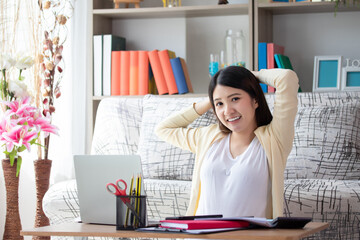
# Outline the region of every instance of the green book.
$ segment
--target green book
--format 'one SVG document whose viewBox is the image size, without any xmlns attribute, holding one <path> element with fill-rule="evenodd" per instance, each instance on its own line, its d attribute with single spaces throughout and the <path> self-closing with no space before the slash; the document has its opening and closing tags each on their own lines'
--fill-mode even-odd
<svg viewBox="0 0 360 240">
<path fill-rule="evenodd" d="M 289 57 L 281 54 L 275 54 L 274 56 L 276 64 L 277 64 L 278 68 L 286 69 L 290 69 L 293 70 L 293 68 L 290 60 Z M 298 91 L 298 92 L 302 92 L 300 85 Z"/>
<path fill-rule="evenodd" d="M 289 69 L 293 70 L 292 64 L 291 63 L 289 57 L 286 56 L 281 54 L 276 54 L 274 55 L 276 63 L 278 67 L 278 68 Z"/>
</svg>

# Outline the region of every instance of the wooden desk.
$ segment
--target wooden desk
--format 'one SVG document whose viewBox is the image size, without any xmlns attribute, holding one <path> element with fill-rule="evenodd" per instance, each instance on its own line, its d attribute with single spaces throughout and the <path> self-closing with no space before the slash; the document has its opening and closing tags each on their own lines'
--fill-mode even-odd
<svg viewBox="0 0 360 240">
<path fill-rule="evenodd" d="M 330 225 L 328 223 L 316 222 L 310 222 L 302 229 L 261 229 L 241 230 L 218 233 L 194 235 L 193 234 L 171 233 L 140 232 L 132 231 L 117 231 L 115 226 L 101 225 L 77 223 L 72 223 L 42 227 L 30 229 L 25 229 L 20 232 L 22 236 L 32 235 L 33 236 L 68 236 L 79 237 L 76 239 L 85 239 L 90 236 L 95 237 L 106 237 L 129 238 L 186 238 L 217 239 L 254 239 L 258 240 L 262 239 L 271 240 L 269 239 L 278 240 L 292 240 L 304 238 L 325 229 Z"/>
</svg>

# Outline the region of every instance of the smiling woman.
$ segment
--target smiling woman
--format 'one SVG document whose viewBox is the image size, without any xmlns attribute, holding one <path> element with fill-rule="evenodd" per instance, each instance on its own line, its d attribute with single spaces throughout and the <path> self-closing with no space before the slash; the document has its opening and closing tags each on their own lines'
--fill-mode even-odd
<svg viewBox="0 0 360 240">
<path fill-rule="evenodd" d="M 231 66 L 221 70 L 212 77 L 209 87 L 209 99 L 195 104 L 163 120 L 157 127 L 155 131 L 160 138 L 174 145 L 192 152 L 196 154 L 190 202 L 187 215 L 216 214 L 221 214 L 226 217 L 253 216 L 258 217 L 275 218 L 283 214 L 283 192 L 284 180 L 283 175 L 287 158 L 291 150 L 294 136 L 294 122 L 297 111 L 297 99 L 298 79 L 296 74 L 290 70 L 280 69 L 262 70 L 258 72 L 252 72 L 242 67 Z M 187 126 L 212 107 L 218 120 L 218 124 L 197 128 L 191 128 Z M 260 86 L 260 82 L 276 88 L 276 103 L 274 107 L 274 115 L 272 116 Z"/>
</svg>

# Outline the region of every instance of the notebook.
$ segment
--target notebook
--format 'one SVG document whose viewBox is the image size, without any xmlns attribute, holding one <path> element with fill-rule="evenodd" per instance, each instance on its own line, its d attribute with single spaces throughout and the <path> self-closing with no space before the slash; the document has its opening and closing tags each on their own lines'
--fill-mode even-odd
<svg viewBox="0 0 360 240">
<path fill-rule="evenodd" d="M 140 156 L 134 155 L 74 155 L 74 163 L 77 186 L 81 221 L 85 223 L 107 224 L 112 225 L 116 225 L 116 197 L 107 191 L 106 186 L 107 183 L 114 183 L 120 178 L 126 181 L 129 189 L 131 179 L 132 177 L 142 173 L 142 170 Z M 144 188 L 142 188 L 142 196 L 144 193 Z"/>
</svg>

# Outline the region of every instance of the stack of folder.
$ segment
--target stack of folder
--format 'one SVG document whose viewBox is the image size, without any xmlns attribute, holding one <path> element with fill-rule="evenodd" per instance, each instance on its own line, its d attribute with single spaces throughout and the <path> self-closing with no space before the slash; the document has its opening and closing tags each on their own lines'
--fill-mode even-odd
<svg viewBox="0 0 360 240">
<path fill-rule="evenodd" d="M 223 218 L 222 216 L 211 217 L 207 218 L 205 214 L 201 216 L 186 216 L 169 218 L 160 221 L 160 223 L 157 227 L 143 228 L 137 230 L 142 231 L 179 232 L 193 234 L 211 233 L 227 231 L 246 229 L 253 228 L 274 228 L 297 229 L 303 228 L 308 222 L 312 221 L 312 218 L 302 217 L 280 217 L 273 219 L 246 217 Z"/>
</svg>

